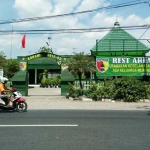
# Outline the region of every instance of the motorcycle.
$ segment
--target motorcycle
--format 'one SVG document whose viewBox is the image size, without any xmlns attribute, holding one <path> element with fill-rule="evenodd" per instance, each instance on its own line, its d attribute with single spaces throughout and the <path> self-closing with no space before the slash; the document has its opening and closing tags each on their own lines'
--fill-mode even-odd
<svg viewBox="0 0 150 150">
<path fill-rule="evenodd" d="M 27 108 L 28 106 L 25 99 L 23 98 L 22 97 L 21 93 L 19 93 L 19 92 L 15 90 L 16 91 L 13 91 L 12 90 L 13 95 L 12 93 L 11 98 L 13 98 L 13 99 L 12 103 L 12 107 L 8 107 L 7 104 L 8 106 L 8 99 L 6 98 L 0 99 L 0 109 L 5 110 L 15 110 L 19 112 L 23 112 L 27 111 Z M 18 97 L 14 98 L 13 97 L 14 93 L 15 92 L 15 95 L 17 92 L 17 96 Z"/>
</svg>

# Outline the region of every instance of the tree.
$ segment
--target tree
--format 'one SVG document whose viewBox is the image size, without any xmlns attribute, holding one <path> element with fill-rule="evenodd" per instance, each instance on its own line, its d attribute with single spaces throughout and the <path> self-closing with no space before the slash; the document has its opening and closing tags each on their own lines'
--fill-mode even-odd
<svg viewBox="0 0 150 150">
<path fill-rule="evenodd" d="M 0 55 L 0 68 L 4 69 L 7 61 L 5 58 Z"/>
<path fill-rule="evenodd" d="M 19 69 L 19 64 L 17 60 L 15 59 L 9 59 L 8 61 L 7 59 L 6 70 L 6 74 L 8 78 L 10 78 L 14 76 L 17 71 L 18 73 Z"/>
<path fill-rule="evenodd" d="M 3 51 L 0 51 L 0 56 L 4 58 L 6 58 L 6 56 Z"/>
<path fill-rule="evenodd" d="M 4 72 L 4 76 L 7 76 L 9 78 L 13 77 L 16 72 L 19 71 L 19 64 L 17 60 L 13 59 L 6 60 L 6 58 L 5 60 L 6 56 L 1 50 L 0 55 L 0 68 L 2 68 Z"/>
<path fill-rule="evenodd" d="M 6 66 L 7 60 L 4 58 L 6 57 L 4 53 L 1 51 L 0 54 L 0 69 L 3 69 L 4 73 L 4 76 L 6 71 Z"/>
<path fill-rule="evenodd" d="M 53 53 L 52 50 L 53 49 L 47 48 L 44 46 L 45 47 L 40 47 L 39 51 L 37 52 L 42 52 Z"/>
<path fill-rule="evenodd" d="M 92 57 L 88 55 L 85 55 L 84 52 L 79 52 L 81 53 L 74 53 L 74 54 L 70 60 L 69 60 L 67 64 L 68 64 L 68 67 L 69 69 L 72 73 L 77 75 L 79 79 L 80 88 L 83 89 L 83 86 L 81 80 L 82 82 L 82 76 L 85 74 L 83 73 L 94 72 L 96 71 L 95 59 Z"/>
</svg>

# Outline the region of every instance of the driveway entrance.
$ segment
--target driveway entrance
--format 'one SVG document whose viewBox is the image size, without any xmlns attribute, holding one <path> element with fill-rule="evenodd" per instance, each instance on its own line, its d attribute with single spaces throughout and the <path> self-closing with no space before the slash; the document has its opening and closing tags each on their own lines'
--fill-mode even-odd
<svg viewBox="0 0 150 150">
<path fill-rule="evenodd" d="M 61 94 L 61 88 L 42 88 L 38 86 L 33 87 L 35 88 L 29 88 L 28 91 L 28 96 L 47 96 L 45 95 L 50 96 L 60 96 Z"/>
</svg>

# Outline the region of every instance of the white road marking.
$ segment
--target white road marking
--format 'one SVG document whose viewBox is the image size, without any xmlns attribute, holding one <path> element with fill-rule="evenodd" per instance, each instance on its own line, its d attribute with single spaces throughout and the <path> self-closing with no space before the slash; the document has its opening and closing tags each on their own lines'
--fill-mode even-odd
<svg viewBox="0 0 150 150">
<path fill-rule="evenodd" d="M 37 124 L 33 125 L 0 125 L 0 127 L 75 127 L 79 125 L 76 124 L 51 124 L 43 125 L 45 124 L 41 125 L 35 125 Z"/>
</svg>

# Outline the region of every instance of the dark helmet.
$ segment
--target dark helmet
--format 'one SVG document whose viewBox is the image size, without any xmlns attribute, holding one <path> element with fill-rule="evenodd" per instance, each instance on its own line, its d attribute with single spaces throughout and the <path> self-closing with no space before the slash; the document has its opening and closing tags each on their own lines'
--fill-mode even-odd
<svg viewBox="0 0 150 150">
<path fill-rule="evenodd" d="M 16 92 L 17 90 L 17 88 L 13 88 L 13 92 Z"/>
</svg>

